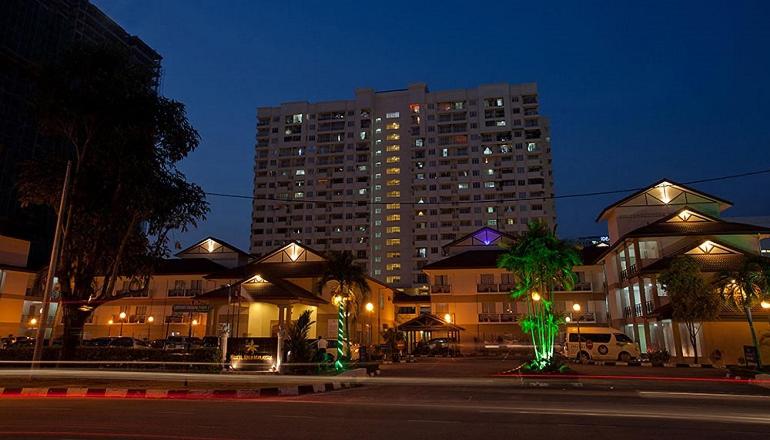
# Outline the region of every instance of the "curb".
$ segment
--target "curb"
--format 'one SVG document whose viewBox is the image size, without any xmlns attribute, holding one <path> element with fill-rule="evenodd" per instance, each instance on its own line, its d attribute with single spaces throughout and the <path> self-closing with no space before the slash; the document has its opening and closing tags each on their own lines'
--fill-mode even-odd
<svg viewBox="0 0 770 440">
<path fill-rule="evenodd" d="M 600 361 L 590 360 L 585 363 L 586 365 L 607 366 L 620 366 L 643 367 L 679 368 L 706 368 L 713 369 L 718 368 L 722 369 L 725 367 L 721 367 L 710 364 L 699 364 L 677 363 L 666 363 L 662 365 L 654 365 L 649 362 L 633 362 L 611 361 Z M 580 362 L 572 361 L 573 364 L 581 364 Z"/>
<path fill-rule="evenodd" d="M 330 382 L 326 383 L 297 385 L 281 387 L 268 387 L 253 389 L 154 389 L 134 388 L 87 388 L 81 387 L 19 388 L 8 387 L 0 389 L 0 398 L 51 397 L 110 398 L 172 399 L 253 399 L 265 397 L 294 396 L 334 391 L 347 388 L 351 388 L 359 385 L 343 382 Z"/>
</svg>

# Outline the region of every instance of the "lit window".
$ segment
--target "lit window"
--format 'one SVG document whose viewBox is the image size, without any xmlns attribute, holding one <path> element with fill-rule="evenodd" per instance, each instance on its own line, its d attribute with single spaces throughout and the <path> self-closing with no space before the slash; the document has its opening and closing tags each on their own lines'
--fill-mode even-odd
<svg viewBox="0 0 770 440">
<path fill-rule="evenodd" d="M 387 258 L 400 258 L 400 252 L 387 252 L 386 255 Z"/>
<path fill-rule="evenodd" d="M 496 226 L 497 224 L 497 220 L 495 219 L 489 219 L 487 222 L 488 225 L 491 226 Z"/>
<path fill-rule="evenodd" d="M 360 134 L 360 138 L 361 140 L 365 140 L 366 138 L 367 133 L 365 131 L 361 131 Z"/>
<path fill-rule="evenodd" d="M 418 147 L 423 147 L 424 145 L 424 139 L 420 138 L 419 138 L 415 140 L 415 146 Z"/>
<path fill-rule="evenodd" d="M 417 214 L 417 216 L 423 216 L 425 215 L 424 212 L 425 211 L 418 211 Z"/>
<path fill-rule="evenodd" d="M 483 149 L 483 154 L 486 155 L 490 155 L 492 154 L 492 150 L 488 147 L 485 147 L 484 151 Z"/>
<path fill-rule="evenodd" d="M 398 226 L 391 226 L 386 228 L 386 233 L 400 233 L 400 227 Z"/>
<path fill-rule="evenodd" d="M 380 196 L 376 196 L 375 198 L 374 196 L 374 201 L 377 202 L 381 202 L 381 198 Z"/>
<path fill-rule="evenodd" d="M 420 111 L 420 104 L 410 104 L 410 110 L 414 113 L 419 113 Z"/>
<path fill-rule="evenodd" d="M 386 216 L 386 220 L 389 221 L 400 221 L 400 214 L 393 214 Z"/>
<path fill-rule="evenodd" d="M 386 265 L 386 270 L 391 271 L 400 270 L 401 268 L 401 267 L 400 263 L 390 263 Z"/>
<path fill-rule="evenodd" d="M 396 246 L 400 245 L 401 242 L 399 238 L 388 238 L 390 239 L 386 239 L 386 246 Z"/>
<path fill-rule="evenodd" d="M 392 180 L 388 180 L 387 183 L 388 186 L 396 186 L 400 184 L 400 180 L 398 179 L 390 179 Z"/>
<path fill-rule="evenodd" d="M 530 152 L 536 151 L 537 149 L 537 144 L 533 142 L 531 142 L 527 144 L 527 150 Z"/>
<path fill-rule="evenodd" d="M 458 185 L 458 189 L 463 190 L 470 188 L 468 183 L 459 183 Z"/>
<path fill-rule="evenodd" d="M 419 248 L 417 248 L 417 257 L 422 258 L 427 258 L 427 248 L 423 247 Z"/>
<path fill-rule="evenodd" d="M 400 203 L 390 203 L 386 205 L 386 209 L 390 210 L 395 209 L 400 209 Z"/>
<path fill-rule="evenodd" d="M 380 128 L 376 128 L 375 131 L 377 133 L 379 133 L 383 130 Z"/>
<path fill-rule="evenodd" d="M 448 150 L 449 149 L 446 148 L 442 149 L 442 157 L 448 157 Z"/>
<path fill-rule="evenodd" d="M 488 175 L 494 175 L 494 170 L 492 169 L 488 169 L 487 172 Z"/>
<path fill-rule="evenodd" d="M 386 279 L 386 283 L 392 284 L 394 283 L 398 283 L 401 281 L 401 277 L 399 276 L 387 276 Z"/>
<path fill-rule="evenodd" d="M 391 191 L 387 193 L 387 197 L 392 198 L 396 198 L 400 197 L 400 191 Z"/>
<path fill-rule="evenodd" d="M 495 212 L 495 208 L 490 206 L 491 207 L 487 207 L 487 213 L 493 213 Z"/>
<path fill-rule="evenodd" d="M 400 139 L 400 135 L 397 133 L 391 133 L 386 136 L 387 141 L 388 140 L 391 141 Z"/>
<path fill-rule="evenodd" d="M 386 151 L 389 152 L 393 152 L 400 151 L 400 145 L 395 144 L 393 145 L 389 145 L 386 147 Z"/>
<path fill-rule="evenodd" d="M 400 157 L 396 156 L 389 156 L 386 160 L 387 163 L 395 163 L 400 162 Z"/>
<path fill-rule="evenodd" d="M 295 175 L 305 175 L 305 170 L 303 169 L 298 169 L 295 171 Z"/>
<path fill-rule="evenodd" d="M 485 182 L 484 184 L 485 188 L 495 188 L 495 182 Z"/>
<path fill-rule="evenodd" d="M 374 189 L 377 190 L 381 190 L 381 185 L 378 184 L 374 186 Z"/>
<path fill-rule="evenodd" d="M 304 196 L 304 192 L 295 192 L 294 197 L 296 199 L 303 198 Z"/>
<path fill-rule="evenodd" d="M 399 112 L 390 112 L 386 113 L 386 118 L 389 119 L 395 118 L 399 118 L 400 114 Z"/>
<path fill-rule="evenodd" d="M 358 190 L 359 195 L 365 195 L 367 193 L 367 189 L 365 188 L 363 188 Z"/>
<path fill-rule="evenodd" d="M 389 168 L 387 169 L 386 170 L 386 174 L 390 175 L 399 174 L 400 174 L 400 168 Z"/>
<path fill-rule="evenodd" d="M 397 122 L 394 122 L 386 124 L 386 129 L 393 130 L 399 129 L 400 128 L 400 124 Z"/>
</svg>

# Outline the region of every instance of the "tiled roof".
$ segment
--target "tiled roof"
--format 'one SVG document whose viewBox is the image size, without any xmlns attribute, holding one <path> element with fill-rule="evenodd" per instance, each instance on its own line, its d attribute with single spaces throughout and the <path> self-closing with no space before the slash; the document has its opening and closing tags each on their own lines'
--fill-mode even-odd
<svg viewBox="0 0 770 440">
<path fill-rule="evenodd" d="M 188 274 L 208 274 L 219 271 L 224 269 L 224 266 L 205 258 L 179 258 L 177 259 L 166 259 L 160 260 L 154 271 L 154 275 Z"/>
<path fill-rule="evenodd" d="M 739 254 L 719 254 L 715 255 L 690 255 L 699 265 L 702 272 L 713 273 L 735 270 L 739 269 L 745 261 L 746 256 Z M 662 258 L 647 266 L 641 269 L 641 273 L 659 273 L 669 268 L 675 256 L 670 256 Z"/>
<path fill-rule="evenodd" d="M 461 331 L 465 330 L 463 327 L 447 322 L 434 315 L 426 313 L 423 313 L 418 316 L 398 326 L 398 331 L 408 331 L 412 330 L 421 331 Z"/>
<path fill-rule="evenodd" d="M 423 269 L 447 269 L 462 268 L 466 269 L 479 268 L 493 268 L 497 267 L 497 261 L 500 256 L 506 252 L 504 249 L 495 248 L 497 249 L 470 250 L 424 265 Z"/>
<path fill-rule="evenodd" d="M 746 234 L 770 234 L 770 228 L 760 226 L 738 223 L 719 221 L 705 222 L 657 222 L 638 228 L 626 235 L 626 237 L 639 237 L 691 235 L 723 235 Z"/>
<path fill-rule="evenodd" d="M 242 284 L 244 283 L 238 283 L 231 287 L 224 286 L 202 294 L 195 297 L 203 300 L 236 298 L 239 293 L 243 299 L 255 302 L 270 300 L 297 300 L 306 303 L 310 303 L 323 304 L 328 303 L 323 298 L 292 283 L 278 278 L 266 278 L 266 282 Z M 231 293 L 228 289 L 232 289 Z"/>
<path fill-rule="evenodd" d="M 425 303 L 430 303 L 430 295 L 412 295 L 401 292 L 396 292 L 393 300 L 394 304 L 402 304 Z"/>
</svg>

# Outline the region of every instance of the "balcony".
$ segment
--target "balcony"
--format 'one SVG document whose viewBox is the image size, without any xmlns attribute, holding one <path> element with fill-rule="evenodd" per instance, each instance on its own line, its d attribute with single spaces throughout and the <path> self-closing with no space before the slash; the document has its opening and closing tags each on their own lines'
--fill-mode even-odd
<svg viewBox="0 0 770 440">
<path fill-rule="evenodd" d="M 436 294 L 447 294 L 451 292 L 451 286 L 449 285 L 431 285 L 431 293 Z"/>
<path fill-rule="evenodd" d="M 498 290 L 501 292 L 506 292 L 506 293 L 514 289 L 515 288 L 515 284 L 511 283 L 502 283 L 498 285 Z"/>
<path fill-rule="evenodd" d="M 654 301 L 649 300 L 644 303 L 638 303 L 633 306 L 628 306 L 624 307 L 623 312 L 623 317 L 626 318 L 638 317 L 647 316 L 653 314 L 655 308 Z"/>
<path fill-rule="evenodd" d="M 593 311 L 580 314 L 570 314 L 571 321 L 574 323 L 597 323 L 596 315 Z"/>
<path fill-rule="evenodd" d="M 518 320 L 518 315 L 511 313 L 478 313 L 478 323 L 516 323 Z"/>
<path fill-rule="evenodd" d="M 480 283 L 482 284 L 477 284 L 477 292 L 487 292 L 485 293 L 494 292 L 498 292 L 498 288 L 497 284 L 487 283 Z"/>
<path fill-rule="evenodd" d="M 622 270 L 621 275 L 621 280 L 624 280 L 629 279 L 633 277 L 637 274 L 638 270 L 636 264 L 632 264 L 626 269 Z"/>
<path fill-rule="evenodd" d="M 167 296 L 172 297 L 182 297 L 186 296 L 185 293 L 186 289 L 179 288 L 175 288 L 173 289 L 169 289 L 168 292 Z"/>
<path fill-rule="evenodd" d="M 554 286 L 554 291 L 567 292 L 589 292 L 593 291 L 592 283 L 588 282 L 578 282 L 571 289 L 567 289 L 563 286 L 559 285 Z"/>
<path fill-rule="evenodd" d="M 186 296 L 196 296 L 201 294 L 202 292 L 203 291 L 199 288 L 193 288 L 189 289 L 186 289 Z"/>
</svg>

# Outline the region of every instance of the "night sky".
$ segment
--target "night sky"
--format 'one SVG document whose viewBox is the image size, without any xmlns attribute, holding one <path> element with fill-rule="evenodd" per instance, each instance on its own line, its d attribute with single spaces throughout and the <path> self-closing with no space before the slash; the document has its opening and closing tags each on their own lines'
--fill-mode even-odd
<svg viewBox="0 0 770 440">
<path fill-rule="evenodd" d="M 413 82 L 426 82 L 431 90 L 473 87 L 486 82 L 538 82 L 542 114 L 550 116 L 556 195 L 640 187 L 664 177 L 684 181 L 770 168 L 770 1 L 617 2 L 563 1 L 541 6 L 538 1 L 452 2 L 381 1 L 369 8 L 359 1 L 288 2 L 161 0 L 91 0 L 128 31 L 139 36 L 163 56 L 162 93 L 186 103 L 190 119 L 203 138 L 199 149 L 181 165 L 187 176 L 208 191 L 251 195 L 256 108 L 288 101 L 351 99 L 357 86 L 382 90 L 402 88 Z M 210 197 L 212 212 L 200 228 L 174 237 L 184 245 L 211 234 L 248 250 L 251 201 Z M 695 185 L 700 189 L 735 202 L 726 215 L 739 216 L 770 215 L 770 173 L 747 178 Z M 593 222 L 600 209 L 623 195 L 556 200 L 560 236 L 569 237 L 603 234 L 606 226 Z"/>
</svg>

